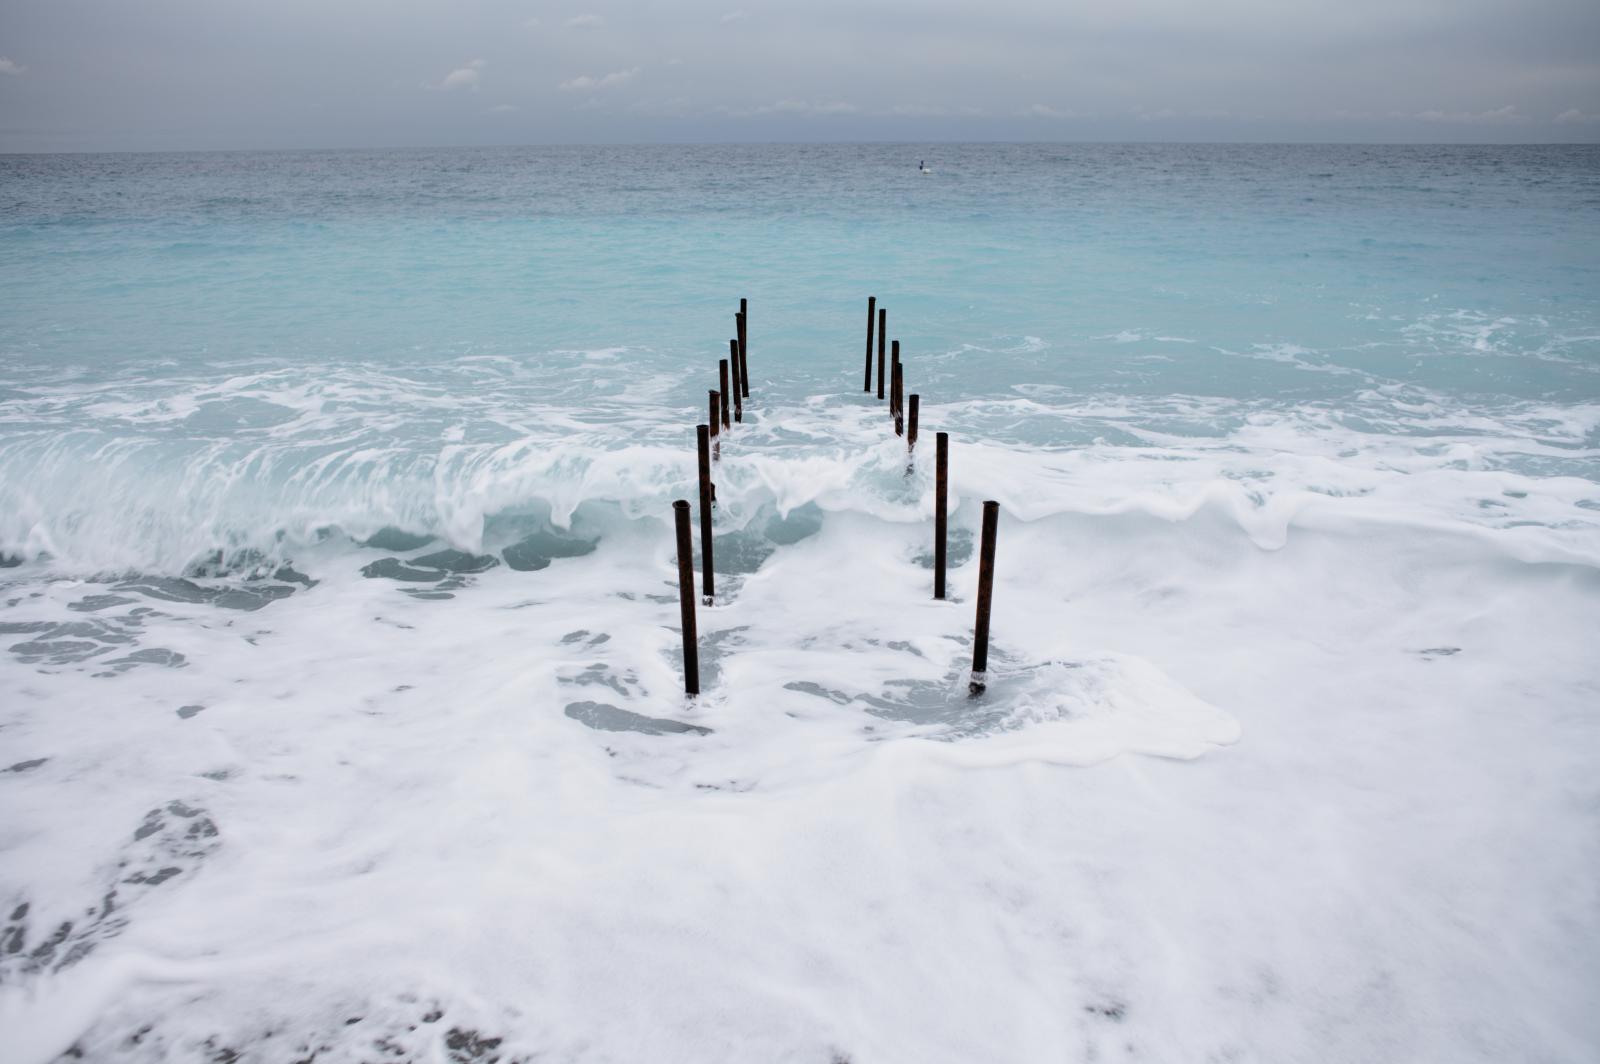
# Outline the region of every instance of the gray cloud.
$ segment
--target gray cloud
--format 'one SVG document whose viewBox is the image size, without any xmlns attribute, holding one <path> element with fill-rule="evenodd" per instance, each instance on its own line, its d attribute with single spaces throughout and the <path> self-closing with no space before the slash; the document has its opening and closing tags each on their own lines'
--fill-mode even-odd
<svg viewBox="0 0 1600 1064">
<path fill-rule="evenodd" d="M 1054 119 L 1072 119 L 1082 117 L 1076 112 L 1070 109 L 1064 109 L 1041 103 L 1034 103 L 1022 109 L 1017 112 L 1024 117 Z"/>
<path fill-rule="evenodd" d="M 1520 123 L 1530 121 L 1529 117 L 1519 113 L 1514 105 L 1506 105 L 1501 107 L 1479 112 L 1450 112 L 1433 109 L 1420 112 L 1411 117 L 1424 121 L 1466 124 L 1493 124 Z"/>
<path fill-rule="evenodd" d="M 560 83 L 558 88 L 563 91 L 590 91 L 617 88 L 631 83 L 641 72 L 641 68 L 635 67 L 630 69 L 609 73 L 598 77 L 582 75 Z"/>
<path fill-rule="evenodd" d="M 441 81 L 429 87 L 445 91 L 464 88 L 476 91 L 480 84 L 483 69 L 487 66 L 486 60 L 474 59 L 463 66 L 449 72 Z"/>
<path fill-rule="evenodd" d="M 191 0 L 55 0 L 7 6 L 0 83 L 0 151 L 754 139 L 1600 140 L 1600 4 L 1588 0 L 1213 0 L 878 0 L 649 0 L 474 0 L 420 0 L 399 9 L 385 0 L 276 0 L 271 4 L 199 4 Z"/>
</svg>

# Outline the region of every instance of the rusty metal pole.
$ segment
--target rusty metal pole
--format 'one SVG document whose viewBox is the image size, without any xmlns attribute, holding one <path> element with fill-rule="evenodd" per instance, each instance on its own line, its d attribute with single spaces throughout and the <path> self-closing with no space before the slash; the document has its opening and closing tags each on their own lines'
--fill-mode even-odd
<svg viewBox="0 0 1600 1064">
<path fill-rule="evenodd" d="M 908 451 L 914 450 L 918 432 L 919 394 L 914 393 L 909 396 L 909 409 L 907 427 L 907 435 Z"/>
<path fill-rule="evenodd" d="M 748 319 L 747 300 L 741 297 L 739 310 L 736 321 L 740 369 L 741 392 L 743 397 L 748 398 L 750 394 L 748 375 Z"/>
<path fill-rule="evenodd" d="M 673 503 L 676 530 L 678 577 L 683 645 L 685 692 L 692 696 L 699 694 L 699 669 L 695 609 L 695 596 L 689 504 L 686 500 L 678 500 Z M 700 426 L 703 440 L 706 426 Z"/>
<path fill-rule="evenodd" d="M 710 469 L 709 428 L 705 425 L 698 425 L 697 429 L 701 546 L 704 573 L 703 588 L 706 604 L 711 605 L 714 600 L 712 513 L 714 497 Z"/>
<path fill-rule="evenodd" d="M 722 396 L 717 390 L 709 390 L 709 434 L 711 442 L 711 457 L 713 461 L 720 461 L 720 442 L 719 438 L 720 426 L 720 411 Z"/>
<path fill-rule="evenodd" d="M 741 377 L 738 339 L 730 339 L 730 360 L 733 364 L 735 375 L 733 382 L 734 421 L 742 423 L 742 410 Z"/>
<path fill-rule="evenodd" d="M 872 354 L 874 334 L 875 297 L 869 296 L 867 315 L 866 354 L 864 391 L 870 392 L 872 388 Z"/>
<path fill-rule="evenodd" d="M 979 580 L 974 637 L 974 651 L 972 675 L 969 684 L 969 694 L 976 695 L 983 692 L 987 683 L 987 663 L 995 558 L 995 546 L 999 508 L 998 501 L 989 500 L 983 503 L 983 511 L 979 566 Z"/>
<path fill-rule="evenodd" d="M 886 374 L 885 370 L 886 346 L 886 308 L 880 307 L 878 311 L 877 362 L 877 399 L 881 401 L 885 398 Z"/>
<path fill-rule="evenodd" d="M 890 411 L 892 416 L 898 417 L 901 413 L 901 396 L 899 391 L 900 379 L 900 342 L 896 340 L 891 345 L 892 351 L 890 371 Z"/>
<path fill-rule="evenodd" d="M 934 598 L 942 601 L 946 596 L 948 474 L 948 432 L 941 431 L 936 433 L 936 481 L 934 566 Z"/>
<path fill-rule="evenodd" d="M 721 422 L 724 429 L 731 429 L 730 379 L 730 372 L 729 359 L 719 360 L 719 382 L 722 395 L 721 410 Z"/>
<path fill-rule="evenodd" d="M 893 391 L 892 410 L 896 436 L 904 435 L 904 421 L 900 406 L 900 402 L 903 386 L 903 373 L 902 366 L 897 362 L 893 367 Z"/>
</svg>

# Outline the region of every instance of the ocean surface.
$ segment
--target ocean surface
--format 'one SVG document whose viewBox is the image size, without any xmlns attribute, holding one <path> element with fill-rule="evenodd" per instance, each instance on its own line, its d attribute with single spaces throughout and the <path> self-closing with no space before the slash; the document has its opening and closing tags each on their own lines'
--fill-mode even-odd
<svg viewBox="0 0 1600 1064">
<path fill-rule="evenodd" d="M 757 145 L 0 157 L 0 1044 L 5 1061 L 797 1061 L 1590 1061 L 1600 1054 L 1600 652 L 1600 147 L 1073 145 Z M 683 696 L 671 501 L 696 497 L 694 439 L 746 298 L 751 398 L 719 445 L 715 604 L 699 610 L 703 694 Z M 914 452 L 863 384 L 868 295 L 884 307 L 921 415 Z M 982 500 L 1001 503 L 989 690 L 967 697 Z M 932 600 L 933 433 L 951 434 L 951 596 Z"/>
</svg>

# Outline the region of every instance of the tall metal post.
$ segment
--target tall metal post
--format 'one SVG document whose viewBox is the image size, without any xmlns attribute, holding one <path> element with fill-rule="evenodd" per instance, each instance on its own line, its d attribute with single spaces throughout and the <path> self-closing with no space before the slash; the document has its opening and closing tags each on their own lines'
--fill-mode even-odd
<svg viewBox="0 0 1600 1064">
<path fill-rule="evenodd" d="M 875 297 L 869 296 L 867 314 L 866 353 L 865 376 L 864 391 L 870 392 L 872 387 L 872 354 L 874 334 Z"/>
<path fill-rule="evenodd" d="M 673 503 L 676 532 L 678 576 L 683 646 L 685 692 L 692 697 L 700 692 L 699 669 L 695 609 L 695 598 L 689 506 L 687 500 L 678 500 Z M 700 426 L 703 435 L 706 426 Z"/>
<path fill-rule="evenodd" d="M 974 637 L 974 651 L 972 675 L 969 684 L 969 694 L 976 695 L 982 693 L 987 683 L 987 661 L 995 559 L 995 552 L 999 506 L 997 501 L 990 500 L 983 503 L 983 511 L 979 566 L 979 580 Z"/>
<path fill-rule="evenodd" d="M 700 424 L 697 428 L 701 547 L 703 567 L 703 591 L 707 605 L 714 603 L 714 582 L 712 553 L 713 545 L 713 491 L 709 447 L 709 427 Z"/>
<path fill-rule="evenodd" d="M 947 431 L 936 432 L 936 477 L 934 567 L 934 598 L 941 601 L 946 597 L 947 538 L 948 464 L 949 439 Z"/>
</svg>

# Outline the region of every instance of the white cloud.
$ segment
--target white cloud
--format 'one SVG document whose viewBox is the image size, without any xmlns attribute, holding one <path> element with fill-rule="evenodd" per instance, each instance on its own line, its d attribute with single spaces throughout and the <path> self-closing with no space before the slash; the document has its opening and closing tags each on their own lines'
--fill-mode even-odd
<svg viewBox="0 0 1600 1064">
<path fill-rule="evenodd" d="M 519 106 L 508 103 L 501 103 L 488 108 L 488 113 L 509 113 L 519 111 Z"/>
<path fill-rule="evenodd" d="M 1141 108 L 1136 110 L 1136 117 L 1141 121 L 1160 121 L 1172 119 L 1178 116 L 1178 112 L 1172 108 L 1162 108 L 1152 111 L 1147 111 Z"/>
<path fill-rule="evenodd" d="M 598 77 L 583 75 L 561 83 L 558 87 L 561 91 L 593 91 L 611 89 L 629 84 L 642 72 L 642 68 L 637 67 L 626 70 L 613 72 Z"/>
<path fill-rule="evenodd" d="M 1591 114 L 1583 112 L 1575 108 L 1570 108 L 1555 117 L 1554 121 L 1558 124 L 1579 124 L 1600 122 L 1600 113 Z"/>
<path fill-rule="evenodd" d="M 530 16 L 521 23 L 522 28 L 527 29 L 537 29 L 540 25 L 540 19 L 536 16 Z"/>
<path fill-rule="evenodd" d="M 728 12 L 721 17 L 720 22 L 723 24 L 729 24 L 750 18 L 748 13 L 741 9 L 737 9 Z"/>
<path fill-rule="evenodd" d="M 10 75 L 15 76 L 23 74 L 28 68 L 21 64 L 19 64 L 8 58 L 0 57 L 0 74 Z"/>
<path fill-rule="evenodd" d="M 437 85 L 425 85 L 425 87 L 446 91 L 463 88 L 477 91 L 481 80 L 481 72 L 487 67 L 487 61 L 480 59 L 474 59 L 458 69 L 452 70 Z"/>
<path fill-rule="evenodd" d="M 1500 108 L 1478 112 L 1448 112 L 1437 110 L 1427 110 L 1408 116 L 1422 121 L 1467 124 L 1494 124 L 1515 123 L 1527 121 L 1527 117 L 1517 112 L 1514 105 L 1508 105 Z"/>
<path fill-rule="evenodd" d="M 604 18 L 598 14 L 589 13 L 573 16 L 565 20 L 563 24 L 566 28 L 583 29 L 597 29 L 603 27 L 605 23 Z"/>
</svg>

